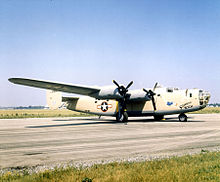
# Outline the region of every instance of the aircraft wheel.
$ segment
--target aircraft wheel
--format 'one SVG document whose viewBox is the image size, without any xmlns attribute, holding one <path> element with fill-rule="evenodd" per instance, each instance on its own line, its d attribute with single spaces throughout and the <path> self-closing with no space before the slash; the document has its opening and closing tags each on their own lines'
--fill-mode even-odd
<svg viewBox="0 0 220 182">
<path fill-rule="evenodd" d="M 179 115 L 179 121 L 182 122 L 187 122 L 187 116 L 183 113 Z"/>
<path fill-rule="evenodd" d="M 125 111 L 123 114 L 119 115 L 119 111 L 116 115 L 116 120 L 119 122 L 127 122 L 128 118 L 128 115 Z"/>
<path fill-rule="evenodd" d="M 122 113 L 120 116 L 118 111 L 116 115 L 116 119 L 118 122 L 122 122 L 124 117 Z"/>
<path fill-rule="evenodd" d="M 154 116 L 154 120 L 159 121 L 165 118 L 164 117 L 163 115 L 157 115 L 159 116 Z"/>
<path fill-rule="evenodd" d="M 127 112 L 124 112 L 124 118 L 123 122 L 127 122 L 128 120 L 128 116 Z"/>
</svg>

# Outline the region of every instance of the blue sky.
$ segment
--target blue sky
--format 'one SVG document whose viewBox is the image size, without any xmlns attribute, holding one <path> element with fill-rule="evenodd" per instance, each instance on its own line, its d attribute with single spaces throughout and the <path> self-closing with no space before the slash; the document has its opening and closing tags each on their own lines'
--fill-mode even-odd
<svg viewBox="0 0 220 182">
<path fill-rule="evenodd" d="M 0 61 L 1 65 L 0 80 L 0 106 L 39 105 L 45 105 L 46 101 L 45 90 L 30 88 L 11 84 L 6 80 L 11 77 L 22 77 L 88 85 L 112 85 L 112 78 L 126 85 L 130 80 L 134 81 L 133 89 L 153 87 L 156 81 L 165 86 L 173 86 L 183 88 L 200 88 L 210 91 L 212 97 L 210 102 L 220 102 L 220 10 L 220 1 L 216 0 L 209 1 L 205 0 L 161 1 L 150 0 L 140 1 L 117 0 L 113 1 L 99 1 L 37 0 L 2 0 L 0 4 Z"/>
</svg>

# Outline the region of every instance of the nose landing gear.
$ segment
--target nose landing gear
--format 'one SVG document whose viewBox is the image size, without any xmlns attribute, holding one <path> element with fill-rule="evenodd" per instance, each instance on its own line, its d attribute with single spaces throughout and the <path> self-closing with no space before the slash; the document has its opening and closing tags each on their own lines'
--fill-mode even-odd
<svg viewBox="0 0 220 182">
<path fill-rule="evenodd" d="M 187 122 L 187 116 L 183 113 L 178 116 L 180 117 L 178 117 L 180 122 Z"/>
</svg>

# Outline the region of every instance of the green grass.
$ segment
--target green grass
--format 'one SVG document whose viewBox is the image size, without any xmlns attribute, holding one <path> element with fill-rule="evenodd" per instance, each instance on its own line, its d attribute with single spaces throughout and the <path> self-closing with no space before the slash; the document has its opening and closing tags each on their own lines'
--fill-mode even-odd
<svg viewBox="0 0 220 182">
<path fill-rule="evenodd" d="M 88 114 L 81 113 L 72 111 L 65 109 L 50 110 L 48 109 L 31 109 L 27 110 L 26 109 L 22 110 L 0 110 L 0 119 L 5 119 L 22 118 L 38 118 L 55 117 L 66 117 L 83 116 L 88 116 Z"/>
<path fill-rule="evenodd" d="M 198 111 L 192 112 L 194 114 L 207 114 L 220 113 L 220 107 L 207 107 L 203 109 Z"/>
<path fill-rule="evenodd" d="M 175 181 L 181 182 L 196 181 L 220 181 L 220 152 L 207 152 L 206 150 L 202 150 L 200 154 L 192 155 L 194 156 L 189 155 L 181 157 L 173 157 L 169 159 L 165 159 L 142 162 L 131 163 L 127 162 L 121 163 L 116 163 L 118 162 L 102 165 L 95 165 L 89 168 L 79 169 L 71 167 L 65 169 L 61 168 L 62 169 L 48 170 L 40 173 L 29 175 L 24 172 L 23 174 L 15 173 L 7 173 L 0 177 L 0 181 L 33 182 L 41 182 L 39 181 L 48 182 L 59 182 L 63 181 L 68 182 L 78 181 L 80 182 L 84 179 L 90 179 L 94 182 L 108 182 L 117 181 L 121 182 L 152 181 L 164 182 Z"/>
</svg>

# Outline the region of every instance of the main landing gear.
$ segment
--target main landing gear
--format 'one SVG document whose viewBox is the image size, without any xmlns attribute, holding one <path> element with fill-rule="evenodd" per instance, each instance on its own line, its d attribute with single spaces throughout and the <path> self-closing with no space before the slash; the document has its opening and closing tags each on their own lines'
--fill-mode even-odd
<svg viewBox="0 0 220 182">
<path fill-rule="evenodd" d="M 124 112 L 120 114 L 119 115 L 119 111 L 116 115 L 116 120 L 119 122 L 127 122 L 128 120 L 128 116 L 127 112 Z"/>
<path fill-rule="evenodd" d="M 119 111 L 116 115 L 116 120 L 119 122 L 127 122 L 128 120 L 128 116 L 127 112 L 123 112 L 122 114 L 119 114 Z M 180 122 L 187 122 L 187 116 L 183 113 L 178 116 Z M 157 115 L 159 116 L 154 116 L 154 120 L 159 121 L 165 118 L 164 117 L 163 115 Z"/>
<path fill-rule="evenodd" d="M 178 116 L 180 117 L 178 117 L 180 122 L 187 122 L 187 116 L 183 113 Z"/>
<path fill-rule="evenodd" d="M 154 116 L 154 118 L 155 121 L 160 121 L 164 119 L 164 116 L 162 115 L 158 115 Z"/>
</svg>

